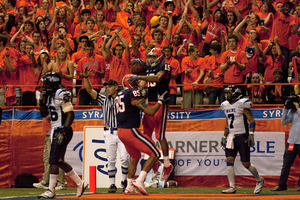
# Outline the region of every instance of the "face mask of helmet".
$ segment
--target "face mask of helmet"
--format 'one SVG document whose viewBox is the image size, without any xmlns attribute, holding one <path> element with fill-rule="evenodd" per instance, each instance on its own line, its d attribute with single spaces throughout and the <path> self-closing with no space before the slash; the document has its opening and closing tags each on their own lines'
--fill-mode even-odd
<svg viewBox="0 0 300 200">
<path fill-rule="evenodd" d="M 160 59 L 162 57 L 161 50 L 158 48 L 154 48 L 147 54 L 147 58 L 146 62 L 152 67 L 156 66 L 158 63 L 159 65 Z"/>
<path fill-rule="evenodd" d="M 146 60 L 148 64 L 152 67 L 156 66 L 158 63 L 159 58 L 156 56 L 152 55 L 148 55 L 147 58 L 147 60 Z"/>
<path fill-rule="evenodd" d="M 61 80 L 59 75 L 57 73 L 53 72 L 49 72 L 45 73 L 45 74 L 41 80 L 44 84 L 45 89 L 46 89 L 48 94 L 50 94 L 54 92 L 58 89 L 60 84 L 61 84 Z"/>
<path fill-rule="evenodd" d="M 232 102 L 237 101 L 243 97 L 242 93 L 240 88 L 233 86 L 227 86 L 229 87 L 225 88 L 225 97 L 228 101 Z M 232 94 L 228 96 L 227 94 L 230 93 Z"/>
</svg>

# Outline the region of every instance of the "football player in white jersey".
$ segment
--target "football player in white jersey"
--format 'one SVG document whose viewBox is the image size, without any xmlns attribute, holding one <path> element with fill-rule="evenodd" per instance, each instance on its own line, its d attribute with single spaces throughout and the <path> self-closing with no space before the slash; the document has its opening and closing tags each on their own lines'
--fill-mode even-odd
<svg viewBox="0 0 300 200">
<path fill-rule="evenodd" d="M 77 187 L 77 192 L 76 196 L 80 197 L 88 186 L 87 182 L 81 180 L 77 173 L 73 169 L 71 165 L 64 161 L 64 158 L 68 143 L 69 143 L 73 135 L 73 131 L 71 126 L 74 119 L 74 112 L 73 107 L 71 101 L 71 92 L 65 89 L 61 84 L 61 78 L 57 73 L 53 72 L 46 72 L 42 79 L 41 79 L 44 85 L 41 91 L 40 102 L 40 112 L 42 117 L 46 117 L 49 113 L 51 124 L 51 148 L 49 162 L 50 166 L 49 189 L 37 197 L 42 199 L 55 198 L 56 196 L 55 192 L 55 188 L 57 181 L 59 169 L 60 168 L 76 183 Z"/>
<path fill-rule="evenodd" d="M 222 191 L 222 193 L 236 193 L 235 182 L 235 178 L 234 163 L 237 153 L 239 152 L 243 166 L 250 171 L 251 174 L 255 177 L 256 181 L 256 186 L 254 192 L 256 194 L 260 193 L 262 189 L 264 182 L 264 178 L 260 177 L 259 173 L 254 165 L 250 163 L 250 147 L 254 145 L 254 139 L 255 121 L 251 111 L 252 103 L 250 99 L 243 98 L 242 94 L 241 89 L 233 85 L 232 85 L 225 88 L 225 92 L 226 100 L 221 104 L 221 108 L 224 112 L 226 116 L 226 122 L 224 134 L 221 141 L 221 147 L 225 150 L 227 165 L 227 174 L 229 182 L 230 188 Z M 250 128 L 248 125 L 247 119 L 250 123 Z"/>
</svg>

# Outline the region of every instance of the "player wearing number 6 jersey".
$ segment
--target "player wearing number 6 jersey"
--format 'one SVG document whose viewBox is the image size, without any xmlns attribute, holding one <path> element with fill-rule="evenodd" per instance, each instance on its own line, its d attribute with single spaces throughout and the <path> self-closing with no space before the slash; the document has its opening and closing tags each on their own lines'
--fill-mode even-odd
<svg viewBox="0 0 300 200">
<path fill-rule="evenodd" d="M 118 133 L 120 140 L 122 141 L 131 157 L 131 161 L 128 170 L 127 187 L 124 193 L 126 195 L 134 195 L 138 194 L 135 189 L 136 187 L 142 194 L 146 195 L 148 194 L 144 187 L 144 181 L 147 175 L 147 174 L 158 160 L 160 156 L 160 154 L 153 141 L 149 135 L 143 133 L 139 130 L 140 124 L 140 110 L 146 114 L 151 116 L 155 114 L 163 105 L 167 100 L 169 96 L 167 91 L 162 94 L 163 95 L 158 95 L 158 100 L 156 104 L 150 107 L 145 103 L 145 99 L 137 88 L 137 84 L 135 80 L 133 83 L 128 82 L 128 78 L 134 75 L 129 74 L 124 77 L 122 82 L 124 89 L 117 94 L 115 100 L 117 111 Z M 150 156 L 145 163 L 141 172 L 139 176 L 136 180 L 133 180 L 138 162 L 141 157 L 141 152 L 145 153 Z"/>
<path fill-rule="evenodd" d="M 250 99 L 242 98 L 242 93 L 240 88 L 239 88 L 232 85 L 225 88 L 226 101 L 221 104 L 221 108 L 224 112 L 226 116 L 226 122 L 224 134 L 221 141 L 221 147 L 225 150 L 227 165 L 227 174 L 229 182 L 230 188 L 222 191 L 222 193 L 236 193 L 235 182 L 235 178 L 234 163 L 237 153 L 239 152 L 243 166 L 250 171 L 251 174 L 255 177 L 256 181 L 256 186 L 254 192 L 256 194 L 260 193 L 262 189 L 264 181 L 264 178 L 260 177 L 254 165 L 250 163 L 250 147 L 254 145 L 254 139 L 255 121 L 251 112 L 250 109 L 252 107 L 252 103 Z M 247 119 L 250 123 L 250 134 L 249 129 Z"/>
<path fill-rule="evenodd" d="M 46 199 L 51 198 L 55 198 L 55 188 L 60 167 L 77 185 L 77 197 L 80 197 L 88 186 L 87 182 L 81 180 L 80 178 L 73 169 L 71 165 L 64 161 L 65 151 L 66 153 L 67 146 L 71 140 L 73 135 L 73 131 L 71 126 L 73 122 L 74 118 L 74 114 L 73 107 L 71 101 L 71 93 L 61 86 L 61 78 L 57 73 L 53 72 L 47 72 L 41 80 L 44 85 L 41 91 L 40 102 L 40 112 L 42 117 L 46 117 L 49 113 L 51 124 L 51 146 L 49 162 L 50 166 L 49 186 L 49 190 L 38 196 L 38 198 Z"/>
<path fill-rule="evenodd" d="M 164 62 L 160 62 L 163 56 L 159 48 L 154 48 L 148 53 L 145 68 L 147 76 L 138 76 L 136 75 L 132 76 L 127 80 L 130 82 L 138 80 L 141 80 L 139 86 L 144 88 L 147 81 L 148 83 L 148 105 L 153 106 L 157 103 L 158 99 L 158 94 L 161 95 L 166 91 L 169 91 L 169 84 L 171 76 L 171 71 L 172 69 L 170 65 Z M 162 105 L 157 113 L 153 116 L 148 115 L 144 115 L 143 124 L 144 129 L 144 133 L 151 137 L 154 130 L 156 138 L 160 143 L 162 149 L 164 162 L 164 167 L 160 179 L 162 181 L 168 179 L 169 175 L 173 170 L 173 166 L 170 162 L 169 157 L 169 152 L 168 143 L 165 136 L 165 132 L 167 123 L 167 119 L 169 107 L 168 103 Z M 158 160 L 153 170 L 153 179 L 158 175 L 158 169 L 161 164 Z"/>
</svg>

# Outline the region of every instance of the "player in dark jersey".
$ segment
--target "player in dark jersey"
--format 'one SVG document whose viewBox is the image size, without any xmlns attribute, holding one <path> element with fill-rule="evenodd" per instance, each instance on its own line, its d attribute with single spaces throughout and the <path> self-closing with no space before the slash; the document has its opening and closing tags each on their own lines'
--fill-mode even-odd
<svg viewBox="0 0 300 200">
<path fill-rule="evenodd" d="M 146 84 L 146 80 L 148 83 L 148 105 L 152 106 L 156 104 L 158 100 L 157 94 L 161 95 L 164 91 L 169 91 L 169 84 L 171 76 L 171 71 L 172 69 L 170 65 L 164 62 L 161 62 L 163 56 L 159 48 L 154 48 L 148 53 L 145 68 L 146 72 L 146 76 L 140 76 L 136 75 L 132 76 L 128 79 L 129 83 L 137 80 L 141 80 L 139 86 L 141 87 L 140 90 L 144 88 Z M 159 111 L 153 116 L 145 115 L 143 121 L 144 133 L 151 137 L 155 128 L 155 133 L 156 139 L 160 142 L 163 154 L 164 163 L 164 167 L 160 178 L 161 182 L 167 179 L 173 170 L 173 166 L 170 162 L 169 157 L 169 152 L 168 143 L 165 136 L 165 131 L 167 123 L 167 119 L 169 107 L 168 103 L 167 103 L 160 107 Z M 158 169 L 161 163 L 158 160 L 153 169 L 153 179 L 158 175 Z"/>
<path fill-rule="evenodd" d="M 130 74 L 124 76 L 122 83 L 125 90 L 119 91 L 115 99 L 117 111 L 118 131 L 118 135 L 120 139 L 124 144 L 128 153 L 129 153 L 131 157 L 131 161 L 128 170 L 127 187 L 124 193 L 126 195 L 133 195 L 140 194 L 134 189 L 136 188 L 144 195 L 148 194 L 144 187 L 144 181 L 146 177 L 148 172 L 152 169 L 153 165 L 157 162 L 160 156 L 160 152 L 158 150 L 155 146 L 154 142 L 149 135 L 143 133 L 139 130 L 140 124 L 140 111 L 142 111 L 148 115 L 154 115 L 159 109 L 167 100 L 169 98 L 168 91 L 165 91 L 162 95 L 158 95 L 157 103 L 150 107 L 145 103 L 145 99 L 137 88 L 137 83 L 135 82 L 132 83 L 128 82 L 128 78 L 134 75 Z M 139 159 L 141 158 L 141 152 L 145 153 L 150 156 L 145 163 L 141 172 L 138 178 L 134 181 L 134 177 Z"/>
<path fill-rule="evenodd" d="M 73 131 L 71 126 L 73 122 L 74 118 L 74 110 L 71 101 L 71 93 L 61 86 L 61 78 L 57 73 L 53 72 L 46 72 L 42 79 L 41 79 L 44 85 L 41 91 L 40 104 L 40 112 L 42 117 L 50 116 L 51 126 L 51 148 L 49 161 L 50 167 L 49 185 L 49 189 L 37 197 L 43 199 L 56 198 L 55 188 L 57 181 L 59 170 L 60 167 L 77 185 L 77 192 L 76 196 L 80 197 L 88 186 L 87 182 L 81 180 L 80 178 L 73 169 L 71 165 L 64 161 L 65 151 L 66 153 L 67 146 L 71 140 L 73 135 Z"/>
</svg>

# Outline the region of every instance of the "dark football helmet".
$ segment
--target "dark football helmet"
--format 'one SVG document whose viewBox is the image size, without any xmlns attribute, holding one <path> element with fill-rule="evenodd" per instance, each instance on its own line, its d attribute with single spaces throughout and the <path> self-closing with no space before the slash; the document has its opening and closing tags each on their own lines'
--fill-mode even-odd
<svg viewBox="0 0 300 200">
<path fill-rule="evenodd" d="M 225 92 L 226 100 L 229 100 L 227 101 L 232 102 L 237 101 L 243 97 L 242 92 L 240 88 L 234 85 L 229 85 L 231 86 L 227 86 L 224 90 Z M 228 95 L 226 94 L 231 93 L 231 95 Z"/>
<path fill-rule="evenodd" d="M 42 79 L 41 80 L 41 81 L 44 85 L 44 87 L 47 91 L 48 92 L 56 91 L 60 86 L 61 82 L 61 79 L 59 75 L 55 72 L 48 72 L 46 73 L 45 73 Z"/>
</svg>

